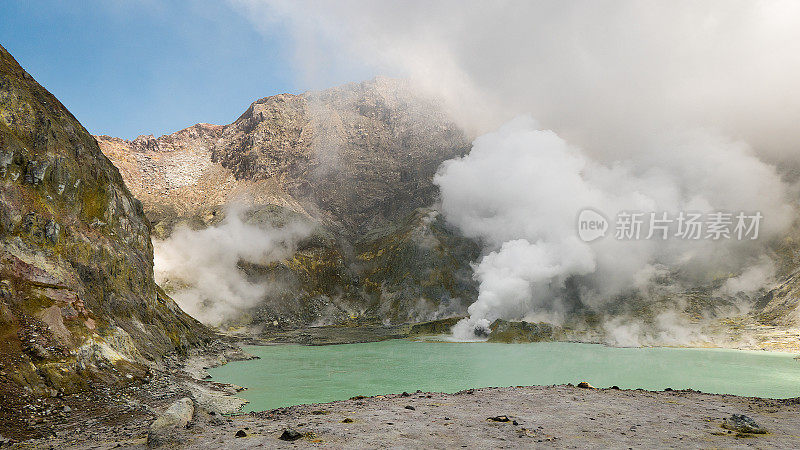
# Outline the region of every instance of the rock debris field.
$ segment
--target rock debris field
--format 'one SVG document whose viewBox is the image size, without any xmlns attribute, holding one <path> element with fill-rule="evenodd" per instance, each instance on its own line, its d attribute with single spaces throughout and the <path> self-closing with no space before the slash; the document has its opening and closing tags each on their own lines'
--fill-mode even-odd
<svg viewBox="0 0 800 450">
<path fill-rule="evenodd" d="M 708 394 L 692 391 L 673 391 L 653 392 L 640 390 L 598 389 L 566 386 L 488 388 L 468 390 L 453 394 L 415 392 L 371 397 L 360 397 L 324 404 L 303 405 L 226 417 L 195 407 L 189 423 L 164 434 L 166 438 L 149 444 L 171 447 L 244 449 L 262 448 L 507 448 L 530 447 L 579 448 L 657 448 L 680 447 L 723 448 L 800 448 L 800 399 L 777 400 Z M 102 441 L 84 439 L 78 434 L 69 438 L 31 443 L 40 447 L 113 448 L 148 448 L 147 429 L 120 428 L 111 430 Z"/>
</svg>

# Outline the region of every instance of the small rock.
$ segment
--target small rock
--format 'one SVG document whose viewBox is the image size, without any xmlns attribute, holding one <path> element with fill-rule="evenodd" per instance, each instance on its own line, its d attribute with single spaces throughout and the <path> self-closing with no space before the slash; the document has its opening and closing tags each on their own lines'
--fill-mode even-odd
<svg viewBox="0 0 800 450">
<path fill-rule="evenodd" d="M 495 422 L 509 422 L 510 420 L 507 416 L 503 415 L 501 416 L 499 416 L 489 417 L 487 420 Z"/>
<path fill-rule="evenodd" d="M 587 382 L 585 381 L 581 382 L 577 385 L 578 388 L 589 389 L 594 389 L 594 387 Z"/>
<path fill-rule="evenodd" d="M 243 430 L 238 430 L 235 435 L 236 438 L 240 438 L 248 436 L 247 435 L 247 433 Z"/>
<path fill-rule="evenodd" d="M 342 420 L 341 423 L 353 423 L 353 419 L 349 418 L 346 418 Z"/>
<path fill-rule="evenodd" d="M 289 428 L 288 428 L 283 431 L 283 432 L 279 438 L 280 440 L 287 441 L 295 441 L 303 437 L 303 434 L 293 429 Z"/>
<path fill-rule="evenodd" d="M 410 410 L 415 410 L 415 407 L 411 406 L 412 405 L 409 405 L 405 406 L 405 409 Z"/>
<path fill-rule="evenodd" d="M 726 429 L 742 433 L 758 434 L 762 434 L 766 433 L 766 430 L 762 428 L 751 418 L 745 415 L 739 414 L 734 414 L 729 418 L 724 420 L 722 427 Z"/>
<path fill-rule="evenodd" d="M 65 405 L 63 408 L 63 412 L 68 413 L 66 412 L 71 412 L 72 410 L 69 406 Z"/>
<path fill-rule="evenodd" d="M 616 390 L 620 390 L 619 386 L 615 385 L 614 385 L 609 389 Z"/>
<path fill-rule="evenodd" d="M 209 423 L 214 426 L 221 426 L 227 424 L 226 420 L 218 416 L 211 416 L 209 420 Z"/>
<path fill-rule="evenodd" d="M 401 395 L 401 397 L 408 397 L 412 394 L 408 394 L 410 393 L 404 391 Z"/>
</svg>

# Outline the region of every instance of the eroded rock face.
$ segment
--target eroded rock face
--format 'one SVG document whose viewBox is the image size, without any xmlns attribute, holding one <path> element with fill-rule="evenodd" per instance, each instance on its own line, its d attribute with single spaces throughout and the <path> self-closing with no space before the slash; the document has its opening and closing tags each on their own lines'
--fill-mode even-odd
<svg viewBox="0 0 800 450">
<path fill-rule="evenodd" d="M 269 204 L 286 207 L 322 221 L 352 238 L 374 227 L 404 219 L 413 209 L 431 205 L 437 193 L 431 179 L 441 162 L 467 152 L 469 139 L 432 100 L 418 94 L 404 81 L 378 78 L 371 81 L 300 95 L 284 94 L 263 98 L 255 102 L 233 123 L 224 126 L 198 124 L 164 137 L 141 136 L 131 142 L 106 136 L 96 136 L 101 148 L 119 169 L 134 195 L 144 202 L 146 212 L 157 228 L 162 221 L 168 234 L 170 224 L 179 219 L 202 218 L 215 208 L 235 199 L 251 204 Z"/>
<path fill-rule="evenodd" d="M 81 384 L 85 370 L 105 371 L 95 356 L 112 355 L 109 362 L 116 369 L 125 364 L 157 363 L 165 355 L 188 348 L 207 338 L 207 329 L 181 311 L 153 282 L 153 257 L 149 223 L 140 204 L 127 189 L 120 174 L 100 150 L 96 142 L 60 102 L 26 73 L 6 50 L 0 46 L 0 354 L 3 364 L 20 368 L 11 375 L 17 382 L 44 389 L 45 382 L 66 389 Z"/>
<path fill-rule="evenodd" d="M 97 136 L 102 151 L 118 166 L 127 185 L 141 202 L 158 238 L 166 238 L 180 221 L 198 230 L 221 222 L 227 202 L 243 202 L 252 216 L 293 216 L 310 224 L 325 238 L 304 240 L 291 258 L 269 265 L 239 264 L 251 281 L 268 283 L 275 288 L 242 319 L 269 327 L 375 322 L 401 323 L 435 319 L 464 312 L 477 293 L 469 264 L 480 255 L 479 245 L 455 234 L 429 207 L 435 202 L 437 191 L 431 179 L 442 162 L 467 152 L 469 139 L 432 100 L 419 94 L 403 81 L 381 78 L 303 95 L 282 94 L 257 100 L 233 123 L 223 126 L 199 124 L 164 137 L 141 136 L 131 142 L 106 136 Z M 181 282 L 166 284 L 168 291 Z"/>
</svg>

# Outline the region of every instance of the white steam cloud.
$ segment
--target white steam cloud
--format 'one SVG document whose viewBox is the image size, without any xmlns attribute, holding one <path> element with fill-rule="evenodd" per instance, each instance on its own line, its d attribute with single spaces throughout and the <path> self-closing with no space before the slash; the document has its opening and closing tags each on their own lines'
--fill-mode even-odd
<svg viewBox="0 0 800 450">
<path fill-rule="evenodd" d="M 603 301 L 635 287 L 646 286 L 662 267 L 673 272 L 685 269 L 692 281 L 707 281 L 716 273 L 737 272 L 756 262 L 759 270 L 749 270 L 738 281 L 726 284 L 726 288 L 743 289 L 766 274 L 763 260 L 754 260 L 751 255 L 760 255 L 769 239 L 782 235 L 792 220 L 792 209 L 786 202 L 785 188 L 775 170 L 753 156 L 746 146 L 701 133 L 689 134 L 662 144 L 655 140 L 652 148 L 642 148 L 642 158 L 648 160 L 647 170 L 636 170 L 637 159 L 609 166 L 598 164 L 550 130 L 542 130 L 530 117 L 521 117 L 475 140 L 468 156 L 443 163 L 435 179 L 441 191 L 443 213 L 468 236 L 482 240 L 490 251 L 475 267 L 475 277 L 481 282 L 478 300 L 469 307 L 470 321 L 461 324 L 457 332 L 486 327 L 495 319 L 533 319 L 561 323 L 565 300 L 561 296 L 567 277 L 580 276 L 583 302 Z M 678 239 L 618 240 L 611 236 L 588 244 L 577 237 L 576 218 L 580 209 L 592 207 L 612 220 L 619 210 L 667 212 L 674 216 L 680 211 L 760 211 L 766 218 L 761 225 L 759 240 L 705 240 L 689 241 Z M 667 154 L 662 148 L 676 149 Z"/>
<path fill-rule="evenodd" d="M 440 97 L 444 106 L 476 139 L 469 156 L 443 164 L 437 176 L 445 217 L 465 233 L 486 243 L 486 256 L 474 266 L 481 287 L 478 301 L 470 307 L 470 326 L 500 318 L 533 318 L 559 322 L 565 312 L 561 289 L 568 278 L 580 280 L 581 300 L 592 306 L 629 289 L 645 289 L 655 275 L 671 274 L 691 284 L 740 273 L 719 290 L 723 293 L 758 290 L 772 275 L 774 266 L 763 256 L 770 239 L 783 236 L 792 221 L 795 201 L 786 183 L 796 181 L 800 158 L 800 89 L 800 3 L 791 1 L 623 1 L 400 1 L 396 2 L 237 0 L 231 2 L 259 26 L 278 18 L 294 25 L 299 61 L 324 53 L 309 78 L 318 80 L 344 66 L 358 64 L 371 70 L 408 77 L 421 88 Z M 758 241 L 619 241 L 608 237 L 587 245 L 576 237 L 576 214 L 586 206 L 602 212 L 611 222 L 620 210 L 667 212 L 760 211 L 764 217 Z M 609 323 L 611 335 L 626 343 L 642 331 L 634 324 L 624 329 Z M 666 329 L 680 322 L 668 314 L 656 320 Z M 654 339 L 687 338 L 679 333 L 657 332 Z"/>
<path fill-rule="evenodd" d="M 235 318 L 240 314 L 257 305 L 270 290 L 270 284 L 251 282 L 239 268 L 241 261 L 263 265 L 286 258 L 292 254 L 297 242 L 311 232 L 308 226 L 300 223 L 289 224 L 280 228 L 253 225 L 242 221 L 242 212 L 235 208 L 230 208 L 221 224 L 197 231 L 181 226 L 177 227 L 167 240 L 154 240 L 154 266 L 156 282 L 167 290 L 183 310 L 203 323 L 216 326 Z"/>
</svg>

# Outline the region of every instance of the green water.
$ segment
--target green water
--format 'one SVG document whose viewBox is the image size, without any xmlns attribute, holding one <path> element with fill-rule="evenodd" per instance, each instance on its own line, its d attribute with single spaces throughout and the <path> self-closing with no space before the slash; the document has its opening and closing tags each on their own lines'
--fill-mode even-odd
<svg viewBox="0 0 800 450">
<path fill-rule="evenodd" d="M 597 387 L 643 388 L 652 390 L 690 388 L 706 392 L 777 398 L 800 397 L 800 362 L 794 360 L 792 354 L 782 353 L 712 349 L 654 348 L 616 348 L 587 344 L 562 343 L 508 344 L 422 342 L 403 340 L 393 340 L 384 342 L 313 347 L 292 345 L 246 347 L 247 351 L 262 359 L 235 362 L 209 370 L 214 380 L 248 387 L 239 395 L 250 401 L 245 411 L 264 410 L 285 406 L 347 399 L 356 395 L 374 395 L 416 390 L 450 392 L 474 387 L 565 384 L 586 381 Z"/>
</svg>

